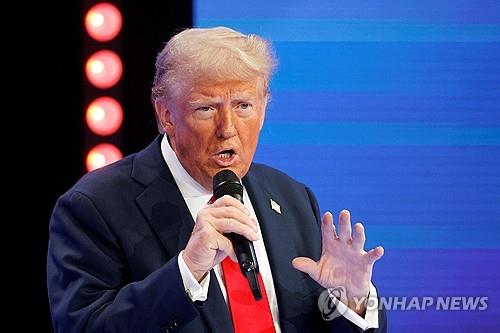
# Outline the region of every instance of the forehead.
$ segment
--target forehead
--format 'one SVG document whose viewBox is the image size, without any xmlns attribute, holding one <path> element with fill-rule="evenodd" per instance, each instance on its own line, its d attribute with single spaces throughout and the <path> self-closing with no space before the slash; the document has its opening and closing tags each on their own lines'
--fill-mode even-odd
<svg viewBox="0 0 500 333">
<path fill-rule="evenodd" d="M 209 82 L 202 82 L 193 84 L 187 95 L 188 99 L 205 97 L 208 98 L 228 98 L 226 97 L 236 98 L 243 97 L 254 98 L 258 97 L 259 83 L 257 79 L 254 80 L 244 81 Z"/>
</svg>

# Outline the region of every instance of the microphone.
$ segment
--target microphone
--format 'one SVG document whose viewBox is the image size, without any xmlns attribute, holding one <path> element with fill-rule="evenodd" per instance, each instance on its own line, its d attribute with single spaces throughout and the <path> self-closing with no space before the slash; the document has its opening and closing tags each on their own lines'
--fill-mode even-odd
<svg viewBox="0 0 500 333">
<path fill-rule="evenodd" d="M 231 240 L 242 274 L 246 277 L 255 300 L 260 300 L 262 295 L 257 277 L 259 270 L 257 259 L 253 245 L 253 243 L 243 236 L 235 233 L 230 233 L 225 235 Z M 243 203 L 243 188 L 236 174 L 230 170 L 226 169 L 217 173 L 213 179 L 213 195 L 215 199 L 217 199 L 225 195 L 229 195 Z"/>
</svg>

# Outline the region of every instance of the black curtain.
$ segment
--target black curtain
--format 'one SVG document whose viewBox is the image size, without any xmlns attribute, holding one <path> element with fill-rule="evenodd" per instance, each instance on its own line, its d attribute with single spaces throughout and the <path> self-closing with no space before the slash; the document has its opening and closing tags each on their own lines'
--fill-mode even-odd
<svg viewBox="0 0 500 333">
<path fill-rule="evenodd" d="M 46 254 L 48 238 L 48 226 L 50 215 L 57 198 L 74 184 L 85 173 L 83 143 L 85 127 L 83 115 L 84 104 L 82 91 L 84 82 L 82 49 L 84 4 L 90 2 L 76 1 L 44 2 L 31 9 L 36 19 L 30 25 L 33 32 L 25 37 L 26 43 L 37 42 L 36 50 L 30 44 L 25 47 L 39 58 L 29 56 L 36 74 L 29 78 L 37 86 L 38 92 L 37 97 L 27 96 L 23 104 L 35 120 L 25 119 L 39 124 L 29 129 L 31 135 L 24 145 L 31 152 L 28 159 L 33 167 L 33 178 L 38 181 L 32 184 L 34 200 L 27 200 L 24 204 L 35 215 L 24 223 L 20 232 L 29 235 L 27 243 L 29 261 L 22 260 L 23 268 L 29 267 L 28 272 L 22 274 L 26 279 L 29 309 L 22 309 L 24 321 L 18 323 L 17 327 L 27 330 L 32 326 L 34 332 L 52 332 L 46 289 Z M 123 90 L 124 122 L 122 132 L 124 155 L 142 149 L 157 134 L 153 111 L 149 95 L 154 72 L 154 63 L 156 55 L 173 33 L 192 25 L 192 1 L 158 1 L 122 1 L 121 6 L 123 14 L 123 50 L 124 74 L 122 80 Z"/>
</svg>

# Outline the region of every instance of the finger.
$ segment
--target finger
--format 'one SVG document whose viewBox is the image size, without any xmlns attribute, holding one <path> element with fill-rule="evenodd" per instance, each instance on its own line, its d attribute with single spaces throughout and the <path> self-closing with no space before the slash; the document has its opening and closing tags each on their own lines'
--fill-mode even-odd
<svg viewBox="0 0 500 333">
<path fill-rule="evenodd" d="M 224 195 L 224 196 L 218 199 L 213 203 L 212 202 L 211 207 L 234 207 L 241 211 L 247 215 L 251 215 L 248 209 L 238 200 L 228 195 Z"/>
<path fill-rule="evenodd" d="M 354 249 L 359 250 L 363 250 L 366 238 L 365 239 L 365 234 L 364 227 L 361 223 L 357 223 L 354 225 L 353 240 L 353 245 Z"/>
<path fill-rule="evenodd" d="M 218 232 L 222 234 L 225 233 L 229 233 L 233 232 L 241 235 L 247 238 L 248 240 L 255 241 L 259 238 L 257 232 L 252 228 L 245 224 L 244 224 L 237 220 L 230 218 L 222 218 L 220 219 L 215 219 L 209 222 Z"/>
<path fill-rule="evenodd" d="M 222 235 L 218 234 L 214 237 L 217 249 L 223 252 L 228 255 L 233 262 L 237 262 L 237 258 L 234 249 L 230 240 L 226 237 Z"/>
<path fill-rule="evenodd" d="M 339 238 L 344 241 L 347 241 L 351 239 L 351 229 L 350 216 L 350 212 L 347 210 L 342 210 L 339 215 L 338 232 Z"/>
<path fill-rule="evenodd" d="M 227 206 L 223 207 L 212 207 L 208 208 L 208 212 L 215 218 L 231 218 L 241 222 L 242 223 L 247 225 L 256 231 L 258 230 L 256 220 L 255 220 L 240 210 L 235 207 L 231 206 Z"/>
<path fill-rule="evenodd" d="M 327 211 L 323 216 L 322 219 L 322 223 L 321 227 L 323 242 L 327 240 L 329 240 L 333 239 L 333 240 L 337 239 L 337 236 L 334 223 L 333 222 L 333 216 L 331 212 Z"/>
<path fill-rule="evenodd" d="M 366 256 L 368 261 L 372 264 L 376 261 L 380 259 L 384 254 L 384 248 L 380 246 L 377 247 L 367 252 Z"/>
<path fill-rule="evenodd" d="M 314 279 L 316 279 L 317 272 L 318 268 L 317 269 L 318 264 L 316 262 L 309 258 L 305 257 L 297 257 L 292 260 L 292 264 L 294 268 L 300 271 L 308 274 Z"/>
</svg>

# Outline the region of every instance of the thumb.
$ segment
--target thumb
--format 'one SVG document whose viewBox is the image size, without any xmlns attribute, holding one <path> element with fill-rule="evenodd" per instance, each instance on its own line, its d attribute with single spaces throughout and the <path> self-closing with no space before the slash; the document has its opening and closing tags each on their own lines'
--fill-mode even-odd
<svg viewBox="0 0 500 333">
<path fill-rule="evenodd" d="M 380 259 L 384 254 L 384 248 L 380 246 L 376 247 L 377 248 L 372 249 L 366 253 L 366 256 L 371 264 L 374 264 L 374 262 Z"/>
<path fill-rule="evenodd" d="M 292 260 L 292 264 L 294 268 L 298 270 L 308 274 L 312 277 L 315 276 L 315 273 L 317 269 L 317 263 L 311 259 L 306 257 L 297 257 Z"/>
</svg>

